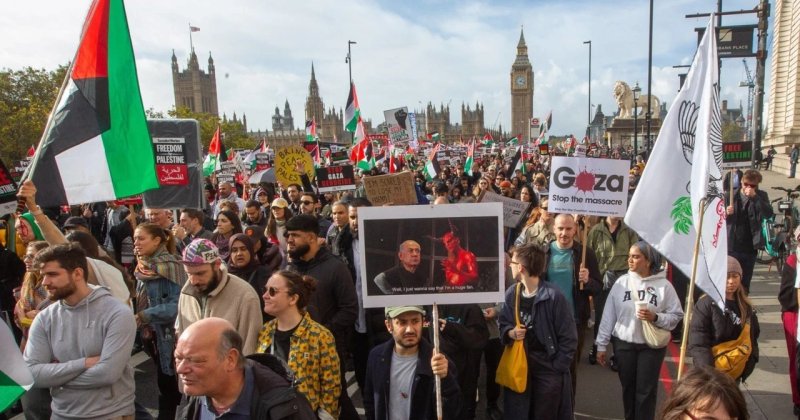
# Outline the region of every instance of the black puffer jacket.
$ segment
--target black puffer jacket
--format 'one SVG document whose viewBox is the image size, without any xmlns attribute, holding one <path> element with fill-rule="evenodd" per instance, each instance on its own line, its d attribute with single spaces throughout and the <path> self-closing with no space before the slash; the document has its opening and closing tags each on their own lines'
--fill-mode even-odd
<svg viewBox="0 0 800 420">
<path fill-rule="evenodd" d="M 756 190 L 756 196 L 751 199 L 744 196 L 738 188 L 733 195 L 733 202 L 734 212 L 726 217 L 728 233 L 728 250 L 740 252 L 754 252 L 764 248 L 766 244 L 761 228 L 761 221 L 774 215 L 767 193 L 761 190 Z"/>
<path fill-rule="evenodd" d="M 787 259 L 783 267 L 781 274 L 781 281 L 779 291 L 778 299 L 780 303 L 782 312 L 798 312 L 797 289 L 795 288 L 796 270 L 796 266 L 797 258 L 795 254 L 791 254 Z"/>
<path fill-rule="evenodd" d="M 711 352 L 712 347 L 724 342 L 737 339 L 741 333 L 743 325 L 735 325 L 730 315 L 724 314 L 709 296 L 705 295 L 700 298 L 695 306 L 691 322 L 688 346 L 688 354 L 693 357 L 693 366 L 714 366 L 714 361 Z M 745 380 L 752 372 L 759 358 L 758 338 L 760 334 L 760 326 L 756 315 L 753 311 L 749 314 L 752 349 L 751 355 L 742 374 L 741 379 Z M 737 305 L 734 301 L 729 307 Z"/>
</svg>

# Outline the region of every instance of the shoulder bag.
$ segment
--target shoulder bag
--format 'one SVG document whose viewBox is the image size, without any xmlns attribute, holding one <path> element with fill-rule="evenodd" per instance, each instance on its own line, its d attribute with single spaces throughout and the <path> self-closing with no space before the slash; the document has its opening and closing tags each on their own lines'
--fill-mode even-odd
<svg viewBox="0 0 800 420">
<path fill-rule="evenodd" d="M 715 369 L 726 374 L 735 380 L 739 378 L 743 373 L 749 358 L 752 352 L 752 346 L 750 332 L 750 323 L 749 319 L 744 325 L 738 338 L 718 344 L 712 347 L 711 352 L 714 359 Z"/>
<path fill-rule="evenodd" d="M 666 347 L 671 339 L 671 332 L 656 326 L 651 322 L 647 320 L 641 320 L 643 333 L 646 343 L 650 348 L 657 349 Z M 629 283 L 629 289 L 633 297 L 634 302 L 639 302 L 638 291 L 631 289 Z M 630 277 L 629 280 L 633 280 Z"/>
<path fill-rule="evenodd" d="M 527 386 L 528 368 L 527 357 L 524 345 L 524 340 L 516 340 L 509 346 L 505 346 L 504 350 L 496 371 L 496 383 L 497 383 L 515 392 L 520 393 L 524 392 Z M 516 327 L 522 326 L 519 319 L 519 307 L 521 283 L 517 283 L 515 291 L 515 306 L 514 308 Z M 534 333 L 532 330 L 526 333 Z"/>
</svg>

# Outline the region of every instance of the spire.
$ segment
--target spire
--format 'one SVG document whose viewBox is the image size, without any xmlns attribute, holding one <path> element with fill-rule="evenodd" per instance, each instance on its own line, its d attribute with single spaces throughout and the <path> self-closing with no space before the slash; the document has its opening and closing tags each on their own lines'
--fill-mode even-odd
<svg viewBox="0 0 800 420">
<path fill-rule="evenodd" d="M 177 73 L 179 70 L 177 59 L 174 49 L 172 51 L 171 64 L 173 72 L 173 73 Z"/>
<path fill-rule="evenodd" d="M 517 47 L 517 55 L 518 57 L 525 56 L 527 57 L 527 46 L 524 37 L 524 30 L 521 28 L 519 41 Z"/>
<path fill-rule="evenodd" d="M 215 73 L 215 70 L 214 61 L 212 57 L 210 50 L 209 52 L 208 65 L 209 73 Z"/>
<path fill-rule="evenodd" d="M 311 81 L 316 83 L 315 74 L 314 64 L 312 60 L 311 73 Z"/>
<path fill-rule="evenodd" d="M 318 98 L 319 96 L 319 90 L 317 82 L 315 76 L 315 71 L 313 62 L 312 61 L 311 72 L 311 78 L 309 86 L 309 95 L 307 96 L 314 98 Z"/>
</svg>

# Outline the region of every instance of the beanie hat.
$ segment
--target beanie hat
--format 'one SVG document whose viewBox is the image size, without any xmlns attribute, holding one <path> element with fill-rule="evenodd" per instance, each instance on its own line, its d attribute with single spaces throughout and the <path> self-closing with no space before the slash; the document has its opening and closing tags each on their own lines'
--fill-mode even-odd
<svg viewBox="0 0 800 420">
<path fill-rule="evenodd" d="M 742 267 L 741 266 L 737 259 L 731 256 L 727 256 L 727 272 L 728 274 L 732 273 L 736 273 L 741 277 L 743 273 Z"/>
<path fill-rule="evenodd" d="M 220 258 L 219 251 L 216 245 L 208 239 L 199 238 L 191 242 L 185 249 L 183 253 L 182 263 L 186 265 L 195 266 L 205 264 L 212 264 L 221 259 Z"/>
</svg>

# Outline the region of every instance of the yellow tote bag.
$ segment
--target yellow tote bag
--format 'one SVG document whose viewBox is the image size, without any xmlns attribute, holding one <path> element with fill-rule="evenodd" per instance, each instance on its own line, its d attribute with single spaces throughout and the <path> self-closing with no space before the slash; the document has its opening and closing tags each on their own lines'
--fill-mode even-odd
<svg viewBox="0 0 800 420">
<path fill-rule="evenodd" d="M 526 351 L 524 345 L 524 340 L 515 340 L 512 345 L 505 347 L 496 372 L 496 383 L 508 388 L 513 391 L 520 393 L 524 392 L 527 386 L 528 368 Z M 515 317 L 516 327 L 522 326 L 519 319 L 519 305 L 521 284 L 517 282 L 515 293 Z M 534 333 L 532 331 L 527 333 Z"/>
</svg>

